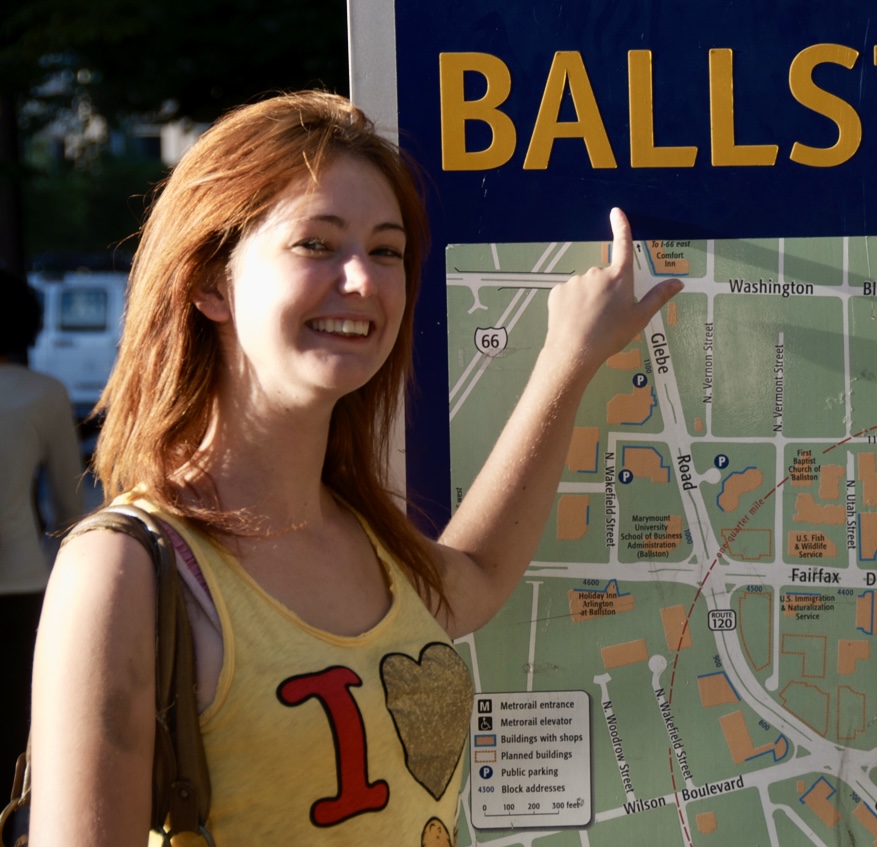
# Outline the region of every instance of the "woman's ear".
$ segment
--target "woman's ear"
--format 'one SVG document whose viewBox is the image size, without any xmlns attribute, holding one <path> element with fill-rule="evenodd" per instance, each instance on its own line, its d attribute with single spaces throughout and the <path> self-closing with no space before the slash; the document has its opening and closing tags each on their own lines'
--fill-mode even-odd
<svg viewBox="0 0 877 847">
<path fill-rule="evenodd" d="M 197 284 L 193 290 L 191 300 L 194 306 L 211 321 L 218 323 L 227 323 L 231 318 L 231 308 L 228 284 L 223 273 L 221 281 L 212 276 Z"/>
</svg>

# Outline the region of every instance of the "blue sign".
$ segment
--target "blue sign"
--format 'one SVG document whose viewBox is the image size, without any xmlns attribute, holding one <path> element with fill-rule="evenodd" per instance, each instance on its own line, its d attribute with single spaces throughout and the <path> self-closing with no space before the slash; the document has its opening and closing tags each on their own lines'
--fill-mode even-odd
<svg viewBox="0 0 877 847">
<path fill-rule="evenodd" d="M 864 235 L 877 233 L 877 37 L 871 22 L 874 4 L 858 0 L 785 0 L 772 4 L 754 0 L 725 3 L 684 0 L 642 0 L 628 3 L 510 2 L 501 0 L 437 3 L 397 0 L 395 7 L 399 137 L 428 173 L 433 241 L 418 309 L 416 370 L 418 387 L 410 412 L 407 455 L 409 487 L 440 526 L 450 515 L 444 246 L 463 243 L 605 239 L 608 210 L 617 204 L 630 216 L 635 239 L 675 239 Z"/>
</svg>

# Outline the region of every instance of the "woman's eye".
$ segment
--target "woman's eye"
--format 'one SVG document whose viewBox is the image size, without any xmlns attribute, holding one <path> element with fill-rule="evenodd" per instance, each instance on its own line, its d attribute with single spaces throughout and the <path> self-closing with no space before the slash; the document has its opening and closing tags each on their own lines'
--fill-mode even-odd
<svg viewBox="0 0 877 847">
<path fill-rule="evenodd" d="M 398 259 L 400 260 L 404 258 L 404 252 L 396 248 L 387 246 L 385 247 L 377 248 L 371 252 L 374 255 L 382 258 L 393 259 Z"/>
<path fill-rule="evenodd" d="M 308 238 L 297 242 L 294 246 L 295 248 L 314 253 L 319 253 L 328 251 L 329 247 L 325 242 L 317 238 Z"/>
</svg>

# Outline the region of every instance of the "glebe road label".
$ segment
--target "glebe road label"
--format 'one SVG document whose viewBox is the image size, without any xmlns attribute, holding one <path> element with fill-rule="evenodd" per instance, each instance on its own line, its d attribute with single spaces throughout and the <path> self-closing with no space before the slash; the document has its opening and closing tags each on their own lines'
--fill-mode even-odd
<svg viewBox="0 0 877 847">
<path fill-rule="evenodd" d="M 559 692 L 476 693 L 471 726 L 471 820 L 478 829 L 584 826 L 591 819 L 590 700 L 585 691 L 563 691 Z"/>
</svg>

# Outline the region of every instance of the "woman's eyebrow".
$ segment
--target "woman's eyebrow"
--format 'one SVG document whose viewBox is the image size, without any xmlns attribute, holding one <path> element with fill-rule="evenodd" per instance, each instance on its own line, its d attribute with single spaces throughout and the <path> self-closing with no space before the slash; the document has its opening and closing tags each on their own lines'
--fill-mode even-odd
<svg viewBox="0 0 877 847">
<path fill-rule="evenodd" d="M 331 214 L 316 214 L 312 215 L 307 215 L 297 219 L 304 223 L 312 223 L 316 222 L 327 223 L 341 229 L 346 228 L 346 222 L 339 216 Z"/>
<path fill-rule="evenodd" d="M 407 234 L 404 225 L 396 222 L 386 222 L 376 226 L 374 230 L 376 232 L 393 231 L 397 231 L 405 235 Z"/>
<path fill-rule="evenodd" d="M 305 223 L 316 222 L 327 223 L 342 230 L 347 228 L 347 221 L 338 215 L 330 214 L 317 214 L 305 216 L 299 220 Z M 404 225 L 395 221 L 387 221 L 376 225 L 372 230 L 377 233 L 388 231 L 397 231 L 405 235 L 407 234 Z"/>
</svg>

